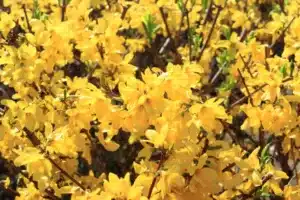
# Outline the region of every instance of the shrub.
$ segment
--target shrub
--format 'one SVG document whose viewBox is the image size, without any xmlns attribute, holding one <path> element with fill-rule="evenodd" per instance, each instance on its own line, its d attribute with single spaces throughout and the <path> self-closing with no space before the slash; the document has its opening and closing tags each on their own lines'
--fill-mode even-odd
<svg viewBox="0 0 300 200">
<path fill-rule="evenodd" d="M 298 1 L 276 0 L 244 0 L 142 0 L 138 1 L 116 0 L 43 0 L 11 1 L 7 0 L 1 3 L 0 26 L 1 35 L 0 56 L 1 107 L 0 144 L 0 177 L 1 199 L 50 199 L 151 200 L 175 200 L 280 199 L 299 200 L 298 167 L 300 142 L 299 137 L 300 94 L 299 83 L 299 36 L 300 20 L 298 11 L 300 7 Z"/>
</svg>

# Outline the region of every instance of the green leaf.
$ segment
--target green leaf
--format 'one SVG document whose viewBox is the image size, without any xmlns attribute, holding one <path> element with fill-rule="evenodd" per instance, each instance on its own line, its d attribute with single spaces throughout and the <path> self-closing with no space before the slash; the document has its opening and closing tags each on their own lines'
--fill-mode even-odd
<svg viewBox="0 0 300 200">
<path fill-rule="evenodd" d="M 41 13 L 39 9 L 39 5 L 38 0 L 34 0 L 33 5 L 33 9 L 32 18 L 39 19 L 40 19 L 41 15 Z"/>
<path fill-rule="evenodd" d="M 146 14 L 143 19 L 143 23 L 144 27 L 147 37 L 147 38 L 149 41 L 149 43 L 152 43 L 154 37 L 156 33 L 159 29 L 160 27 L 159 25 L 155 23 L 155 18 L 150 14 Z"/>
<path fill-rule="evenodd" d="M 284 4 L 287 5 L 289 4 L 289 0 L 284 0 Z"/>
<path fill-rule="evenodd" d="M 196 4 L 196 0 L 191 0 L 191 3 L 192 7 Z"/>
<path fill-rule="evenodd" d="M 236 85 L 236 80 L 230 75 L 229 75 L 225 78 L 227 79 L 223 82 L 222 83 L 220 87 L 217 89 L 220 91 L 228 91 L 233 89 Z"/>
<path fill-rule="evenodd" d="M 280 67 L 280 72 L 284 78 L 285 77 L 288 75 L 287 70 L 287 64 L 286 63 L 284 64 Z"/>
<path fill-rule="evenodd" d="M 251 40 L 255 38 L 255 32 L 253 31 L 251 31 L 245 41 L 246 41 L 246 44 L 248 44 Z"/>
<path fill-rule="evenodd" d="M 261 167 L 262 167 L 266 164 L 272 160 L 272 156 L 270 156 L 269 151 L 270 147 L 272 143 L 271 141 L 270 143 L 269 143 L 266 145 L 265 146 L 262 150 L 260 156 L 261 163 Z"/>
<path fill-rule="evenodd" d="M 230 27 L 226 26 L 223 26 L 223 27 L 222 31 L 226 39 L 226 40 L 230 40 L 231 35 L 231 31 Z"/>
<path fill-rule="evenodd" d="M 38 0 L 34 0 L 33 5 L 33 7 L 32 18 L 36 19 L 40 19 L 40 20 L 44 21 L 48 19 L 48 15 L 47 15 L 44 13 L 40 11 Z"/>
<path fill-rule="evenodd" d="M 202 0 L 201 4 L 204 10 L 206 10 L 208 8 L 209 2 L 208 0 Z"/>
<path fill-rule="evenodd" d="M 185 11 L 185 8 L 183 0 L 178 0 L 177 3 L 177 5 L 182 13 L 186 12 Z"/>
</svg>

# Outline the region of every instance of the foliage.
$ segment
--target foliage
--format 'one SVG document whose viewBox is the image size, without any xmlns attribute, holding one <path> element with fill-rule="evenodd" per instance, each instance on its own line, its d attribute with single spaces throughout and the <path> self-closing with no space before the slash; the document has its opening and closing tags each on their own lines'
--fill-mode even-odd
<svg viewBox="0 0 300 200">
<path fill-rule="evenodd" d="M 300 141 L 300 78 L 299 74 L 300 54 L 299 44 L 300 36 L 300 18 L 298 14 L 300 6 L 298 1 L 242 0 L 88 0 L 4 0 L 0 15 L 0 83 L 1 99 L 0 112 L 0 199 L 32 200 L 41 199 L 66 199 L 77 200 L 86 199 L 117 200 L 184 200 L 281 199 L 300 200 L 300 189 L 298 168 Z"/>
</svg>

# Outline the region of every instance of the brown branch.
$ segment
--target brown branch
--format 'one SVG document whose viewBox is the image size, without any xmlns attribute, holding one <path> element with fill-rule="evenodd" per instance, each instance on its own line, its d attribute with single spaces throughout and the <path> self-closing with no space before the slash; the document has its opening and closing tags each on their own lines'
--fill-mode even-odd
<svg viewBox="0 0 300 200">
<path fill-rule="evenodd" d="M 61 20 L 62 22 L 65 21 L 65 17 L 67 6 L 67 2 L 66 1 L 68 0 L 62 0 L 61 11 Z"/>
<path fill-rule="evenodd" d="M 34 184 L 34 187 L 38 189 L 38 184 L 37 182 L 33 180 L 33 178 L 28 176 L 28 174 L 24 173 L 20 168 L 14 165 L 11 161 L 5 160 L 5 162 L 9 168 L 15 172 L 15 173 L 19 173 L 24 177 L 30 182 Z M 46 189 L 44 191 L 47 195 L 48 198 L 54 200 L 60 200 L 60 198 L 56 196 L 52 193 L 50 193 L 50 191 Z M 51 186 L 50 189 L 52 189 Z M 17 192 L 16 190 L 15 192 Z"/>
<path fill-rule="evenodd" d="M 204 146 L 203 148 L 200 156 L 207 152 L 209 145 L 209 140 L 206 138 L 205 137 Z"/>
<path fill-rule="evenodd" d="M 14 197 L 19 196 L 20 196 L 20 193 L 8 187 L 6 188 L 3 183 L 0 183 L 0 190 L 1 190 L 10 196 Z"/>
<path fill-rule="evenodd" d="M 264 132 L 261 126 L 259 129 L 259 143 L 261 147 L 265 146 L 265 140 L 264 142 L 265 137 L 264 136 Z"/>
<path fill-rule="evenodd" d="M 182 26 L 183 28 L 184 20 L 185 15 L 186 16 L 184 12 L 181 12 L 181 19 L 179 27 L 179 29 L 176 34 L 176 35 L 180 35 L 179 34 L 181 31 Z M 188 2 L 188 0 L 186 0 L 184 4 L 184 7 L 185 9 Z"/>
<path fill-rule="evenodd" d="M 205 25 L 207 23 L 208 19 L 212 12 L 212 7 L 213 3 L 212 0 L 211 0 L 210 4 L 206 12 L 205 19 L 204 17 L 203 25 Z"/>
<path fill-rule="evenodd" d="M 188 38 L 189 54 L 189 62 L 193 61 L 192 60 L 192 40 L 190 32 L 191 31 L 190 27 L 191 29 L 190 23 L 189 12 L 186 13 L 186 14 L 188 30 Z"/>
<path fill-rule="evenodd" d="M 163 20 L 166 30 L 167 34 L 169 38 L 173 38 L 172 37 L 167 21 L 167 19 L 164 13 L 163 8 L 164 7 L 160 7 L 159 10 Z"/>
<path fill-rule="evenodd" d="M 212 24 L 212 26 L 210 30 L 207 38 L 203 46 L 200 51 L 200 53 L 197 59 L 195 59 L 199 62 L 200 61 L 205 49 L 206 49 L 210 40 L 214 29 L 216 25 L 216 23 L 222 9 L 222 7 L 218 7 L 218 9 L 216 15 Z"/>
<path fill-rule="evenodd" d="M 297 170 L 297 166 L 296 166 L 297 164 L 295 155 L 294 151 L 295 141 L 292 139 L 290 139 L 291 145 L 291 154 L 294 164 L 294 171 L 296 178 L 296 182 L 298 186 L 299 182 L 299 176 Z"/>
<path fill-rule="evenodd" d="M 220 75 L 223 69 L 222 65 L 218 70 L 217 72 L 213 77 L 210 82 L 211 86 L 213 84 Z"/>
<path fill-rule="evenodd" d="M 244 66 L 247 70 L 251 77 L 251 78 L 255 78 L 254 77 L 250 69 L 249 65 L 251 61 L 252 55 L 250 55 L 247 62 L 246 62 L 242 56 L 241 55 L 240 53 L 239 55 L 241 59 L 244 64 Z"/>
<path fill-rule="evenodd" d="M 284 37 L 284 36 L 286 32 L 292 24 L 296 18 L 297 17 L 293 17 L 291 21 L 289 23 L 284 29 L 274 43 L 269 47 L 270 49 L 274 48 L 274 47 L 278 40 L 279 40 Z"/>
<path fill-rule="evenodd" d="M 83 190 L 85 190 L 85 187 L 70 175 L 62 168 L 51 158 L 50 157 L 50 156 L 46 154 L 46 158 L 58 169 L 59 169 L 62 174 L 63 174 L 78 186 Z"/>
<path fill-rule="evenodd" d="M 248 98 L 248 96 L 245 96 L 241 98 L 240 99 L 233 103 L 229 106 L 229 109 L 242 102 Z M 262 85 L 254 91 L 255 92 L 250 93 L 250 96 L 254 95 L 254 94 L 262 89 L 269 84 L 266 83 Z M 288 77 L 288 78 L 282 81 L 282 83 L 289 82 L 287 81 L 293 80 L 293 77 Z"/>
<path fill-rule="evenodd" d="M 150 199 L 154 188 L 156 182 L 158 177 L 159 177 L 158 172 L 162 167 L 165 161 L 166 161 L 166 157 L 162 151 L 161 153 L 161 157 L 160 161 L 156 170 L 156 174 L 153 176 L 155 176 L 152 181 L 149 189 L 148 196 L 147 195 L 148 199 Z"/>
<path fill-rule="evenodd" d="M 229 108 L 230 109 L 239 104 L 248 98 L 248 96 L 245 96 L 241 98 L 235 102 L 230 105 Z M 265 83 L 265 84 L 262 85 L 253 92 L 251 93 L 250 94 L 251 97 L 253 95 L 262 89 L 266 86 L 269 85 Z"/>
<path fill-rule="evenodd" d="M 50 157 L 46 151 L 39 146 L 41 144 L 39 140 L 31 131 L 26 128 L 23 129 L 27 137 L 35 147 L 39 149 L 45 156 L 45 158 L 49 160 L 56 168 L 60 170 L 60 172 L 83 190 L 85 190 L 85 187 L 70 175 L 69 176 L 68 172 L 63 169 Z"/>
<path fill-rule="evenodd" d="M 262 178 L 262 182 L 261 186 L 254 187 L 248 194 L 242 194 L 238 196 L 238 198 L 247 199 L 252 197 L 253 195 L 254 194 L 267 182 L 274 176 L 271 174 L 269 174 L 267 175 Z"/>
<path fill-rule="evenodd" d="M 130 6 L 126 6 L 125 8 L 124 6 L 121 16 L 122 21 L 125 17 L 128 10 L 129 10 Z"/>
<path fill-rule="evenodd" d="M 32 28 L 29 22 L 29 19 L 27 13 L 25 4 L 23 4 L 22 7 L 24 13 L 27 26 L 28 29 L 30 33 L 33 33 Z"/>
<path fill-rule="evenodd" d="M 245 78 L 243 76 L 239 68 L 237 69 L 240 76 L 243 84 L 245 88 L 248 95 L 248 98 L 250 98 L 250 102 L 252 106 L 254 106 L 252 97 L 249 90 L 247 85 L 246 84 Z"/>
<path fill-rule="evenodd" d="M 279 5 L 282 12 L 286 15 L 287 13 L 285 11 L 285 5 L 284 0 L 278 0 Z"/>
<path fill-rule="evenodd" d="M 246 38 L 247 35 L 249 31 L 246 31 L 248 30 L 244 28 L 241 33 L 240 36 L 240 42 L 243 42 Z"/>
<path fill-rule="evenodd" d="M 265 49 L 265 60 L 264 58 L 265 62 L 266 70 L 269 71 L 270 71 L 270 67 L 267 61 L 267 58 L 270 57 L 270 52 L 271 48 L 268 46 L 270 45 L 266 46 L 265 47 L 264 51 Z"/>
</svg>

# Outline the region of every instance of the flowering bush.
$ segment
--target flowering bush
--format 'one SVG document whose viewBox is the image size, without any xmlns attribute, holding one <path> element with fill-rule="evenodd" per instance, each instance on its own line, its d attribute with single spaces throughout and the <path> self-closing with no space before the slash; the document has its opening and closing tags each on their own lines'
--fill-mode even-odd
<svg viewBox="0 0 300 200">
<path fill-rule="evenodd" d="M 300 54 L 300 19 L 299 14 L 300 2 L 295 0 L 108 0 L 6 0 L 1 4 L 0 25 L 1 36 L 0 41 L 1 122 L 0 131 L 1 174 L 0 179 L 1 199 L 9 198 L 20 200 L 53 199 L 89 200 L 208 200 L 283 199 L 300 200 L 300 191 L 298 167 L 300 142 L 300 78 L 299 74 Z"/>
</svg>

